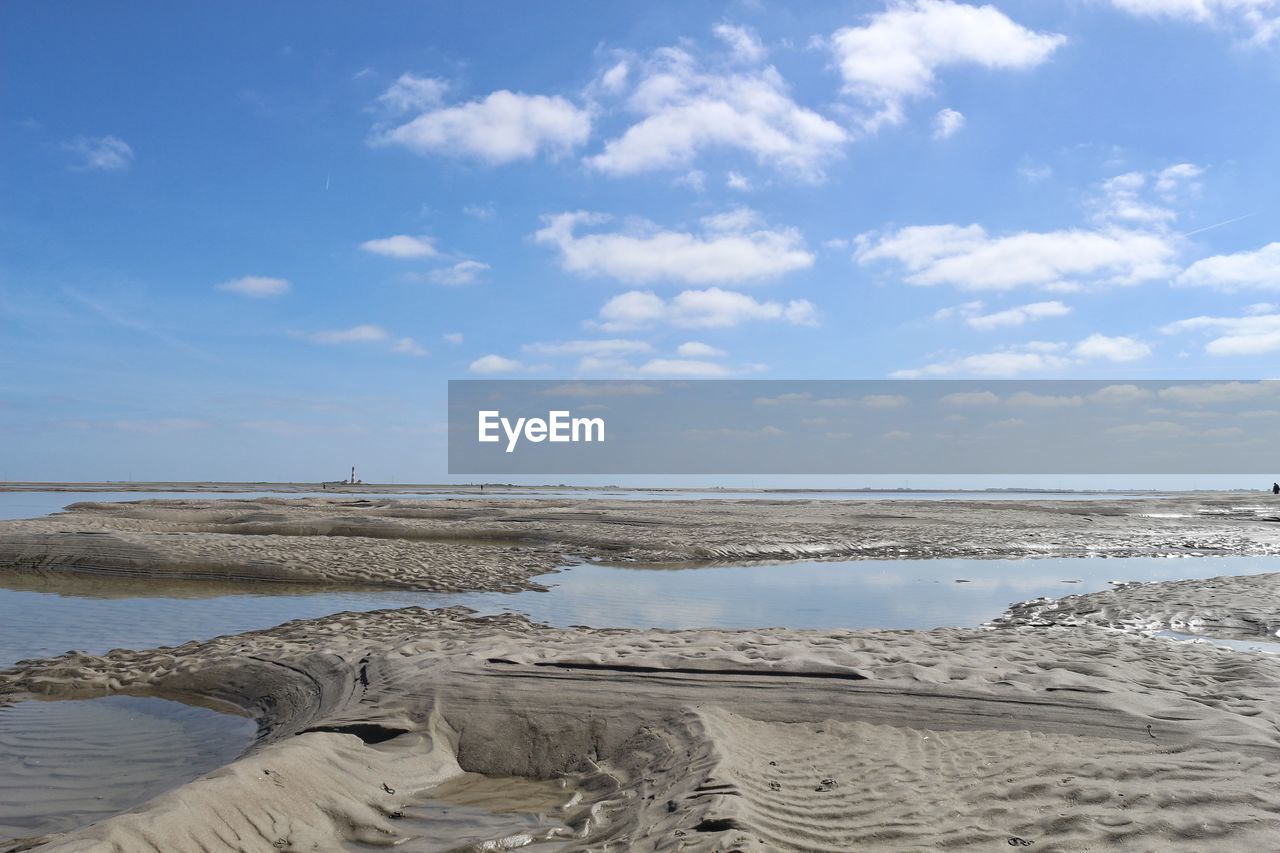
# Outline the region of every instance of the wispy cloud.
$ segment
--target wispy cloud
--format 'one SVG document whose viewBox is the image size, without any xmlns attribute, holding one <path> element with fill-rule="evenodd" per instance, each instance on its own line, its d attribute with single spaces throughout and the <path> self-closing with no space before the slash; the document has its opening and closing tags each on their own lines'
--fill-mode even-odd
<svg viewBox="0 0 1280 853">
<path fill-rule="evenodd" d="M 240 278 L 230 280 L 214 285 L 215 289 L 234 293 L 255 298 L 266 298 L 284 295 L 290 291 L 292 285 L 286 279 L 258 276 L 245 276 Z"/>
<path fill-rule="evenodd" d="M 79 159 L 71 168 L 83 171 L 122 171 L 130 168 L 134 160 L 134 152 L 130 145 L 116 136 L 108 135 L 99 137 L 81 136 L 63 145 L 64 149 L 77 155 Z"/>
</svg>

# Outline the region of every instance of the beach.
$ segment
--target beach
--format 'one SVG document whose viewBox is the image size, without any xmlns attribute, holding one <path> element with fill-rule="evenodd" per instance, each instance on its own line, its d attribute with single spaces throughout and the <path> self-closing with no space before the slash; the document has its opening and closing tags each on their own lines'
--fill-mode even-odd
<svg viewBox="0 0 1280 853">
<path fill-rule="evenodd" d="M 1280 573 L 1133 584 L 1054 599 L 1013 603 L 984 626 L 927 630 L 651 629 L 540 625 L 517 613 L 482 616 L 461 607 L 346 612 L 159 649 L 121 649 L 23 661 L 0 673 L 0 703 L 113 696 L 157 698 L 234 711 L 256 722 L 257 736 L 238 759 L 90 825 L 0 843 L 0 850 L 358 850 L 398 843 L 405 850 L 456 849 L 431 845 L 432 820 L 413 818 L 438 797 L 499 786 L 474 802 L 529 801 L 546 819 L 489 839 L 498 845 L 571 850 L 901 850 L 934 849 L 1141 850 L 1268 849 L 1280 832 L 1280 656 L 1166 639 L 1160 629 L 1266 644 L 1280 625 Z M 551 582 L 567 560 L 693 567 L 820 558 L 909 559 L 1057 557 L 1195 557 L 1280 554 L 1274 508 L 1256 496 L 1195 493 L 1125 500 L 909 501 L 504 499 L 500 500 L 278 499 L 81 504 L 48 518 L 0 523 L 0 572 L 15 577 L 135 583 L 147 578 L 242 585 L 345 583 L 388 589 L 528 591 Z M 534 782 L 559 786 L 515 794 Z"/>
</svg>

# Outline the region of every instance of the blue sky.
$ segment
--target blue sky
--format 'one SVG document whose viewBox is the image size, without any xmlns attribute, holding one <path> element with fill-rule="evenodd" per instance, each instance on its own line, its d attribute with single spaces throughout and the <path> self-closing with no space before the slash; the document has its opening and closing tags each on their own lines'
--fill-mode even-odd
<svg viewBox="0 0 1280 853">
<path fill-rule="evenodd" d="M 1271 378 L 1280 344 L 1280 185 L 1280 0 L 1009 0 L 985 6 L 922 0 L 890 3 L 400 4 L 4 4 L 1 9 L 0 163 L 0 479 L 337 479 L 354 460 L 372 481 L 442 480 L 447 378 Z"/>
</svg>

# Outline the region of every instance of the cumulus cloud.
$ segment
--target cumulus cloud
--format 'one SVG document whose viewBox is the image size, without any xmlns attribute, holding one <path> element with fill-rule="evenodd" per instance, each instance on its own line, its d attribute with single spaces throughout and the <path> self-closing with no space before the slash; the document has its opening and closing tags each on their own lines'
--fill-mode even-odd
<svg viewBox="0 0 1280 853">
<path fill-rule="evenodd" d="M 797 229 L 767 227 L 752 210 L 741 209 L 703 218 L 699 232 L 660 229 L 646 222 L 624 231 L 578 233 L 582 226 L 602 225 L 611 219 L 606 215 L 580 211 L 543 216 L 544 227 L 532 236 L 536 242 L 558 248 L 564 270 L 588 276 L 604 276 L 632 282 L 669 281 L 692 283 L 730 282 L 739 283 L 778 277 L 786 273 L 810 267 L 814 260 Z"/>
<path fill-rule="evenodd" d="M 401 145 L 421 155 L 439 154 L 471 157 L 489 165 L 499 165 L 533 158 L 541 154 L 562 156 L 587 142 L 591 130 L 591 114 L 560 96 L 529 95 L 500 89 L 481 99 L 461 104 L 432 108 L 399 126 L 375 128 L 370 141 L 377 145 Z"/>
<path fill-rule="evenodd" d="M 286 279 L 257 276 L 245 276 L 216 284 L 215 289 L 234 293 L 255 298 L 264 298 L 278 296 L 288 293 L 291 288 L 290 282 Z"/>
<path fill-rule="evenodd" d="M 377 98 L 379 105 L 389 111 L 397 114 L 439 107 L 448 88 L 448 82 L 437 78 L 425 78 L 417 77 L 409 73 L 404 73 L 387 90 Z"/>
<path fill-rule="evenodd" d="M 1275 38 L 1280 29 L 1280 3 L 1275 0 L 1110 0 L 1115 7 L 1131 14 L 1154 18 L 1167 18 L 1204 25 L 1231 29 L 1245 34 L 1251 42 L 1265 43 Z"/>
<path fill-rule="evenodd" d="M 711 378 L 725 375 L 728 371 L 723 365 L 707 361 L 684 359 L 654 359 L 647 362 L 638 368 L 639 373 L 650 376 L 672 376 L 696 378 Z"/>
<path fill-rule="evenodd" d="M 806 180 L 820 180 L 824 165 L 838 155 L 849 136 L 843 127 L 795 101 L 776 68 L 755 66 L 763 57 L 763 49 L 746 30 L 721 25 L 715 32 L 730 44 L 734 63 L 753 67 L 707 69 L 688 49 L 662 48 L 641 64 L 633 87 L 624 103 L 639 119 L 620 135 L 606 142 L 603 150 L 585 160 L 590 167 L 610 175 L 632 175 L 654 170 L 688 168 L 701 152 L 712 149 L 731 149 L 747 153 L 759 163 Z"/>
<path fill-rule="evenodd" d="M 473 361 L 469 366 L 469 371 L 473 373 L 484 374 L 515 372 L 523 369 L 523 365 L 518 361 L 493 354 L 488 354 Z"/>
<path fill-rule="evenodd" d="M 947 225 L 907 226 L 889 234 L 860 234 L 855 256 L 860 265 L 881 261 L 895 262 L 905 270 L 904 281 L 919 286 L 951 285 L 963 290 L 1004 290 L 1027 286 L 1072 290 L 1087 284 L 1133 284 L 1174 275 L 1176 250 L 1171 237 L 1163 234 L 1123 229 L 1091 230 L 1070 229 L 1045 232 L 1023 232 L 993 237 L 980 225 Z"/>
<path fill-rule="evenodd" d="M 371 324 L 362 324 L 346 328 L 318 331 L 304 334 L 304 337 L 315 343 L 326 345 L 373 344 L 385 344 L 390 351 L 400 354 L 419 356 L 425 356 L 430 353 L 409 337 L 396 337 L 389 331 L 383 327 Z"/>
<path fill-rule="evenodd" d="M 660 324 L 686 328 L 725 328 L 752 321 L 780 321 L 795 325 L 814 325 L 818 319 L 812 304 L 806 300 L 792 300 L 785 304 L 777 302 L 762 302 L 744 294 L 712 287 L 705 290 L 687 290 L 666 301 L 649 291 L 631 291 L 612 298 L 600 310 L 595 326 L 608 331 L 618 331 L 649 327 Z"/>
<path fill-rule="evenodd" d="M 1163 327 L 1162 331 L 1168 335 L 1199 332 L 1214 335 L 1205 345 L 1205 350 L 1208 354 L 1218 356 L 1255 355 L 1280 350 L 1280 313 L 1248 314 L 1242 317 L 1222 317 L 1200 316 L 1178 321 Z"/>
<path fill-rule="evenodd" d="M 1189 163 L 1178 163 L 1157 171 L 1146 172 L 1134 171 L 1115 176 L 1103 182 L 1094 204 L 1095 209 L 1094 220 L 1104 225 L 1161 229 L 1177 219 L 1178 212 L 1169 205 L 1182 198 L 1194 196 L 1199 190 L 1198 178 L 1205 173 L 1203 167 Z"/>
<path fill-rule="evenodd" d="M 533 343 L 525 345 L 522 349 L 526 352 L 546 356 L 569 355 L 603 357 L 625 355 L 650 352 L 653 347 L 645 341 L 622 339 L 600 339 L 598 340 L 579 340 L 550 343 Z"/>
<path fill-rule="evenodd" d="M 398 353 L 421 357 L 429 355 L 429 351 L 420 345 L 411 337 L 404 337 L 395 341 L 392 347 L 393 351 Z"/>
<path fill-rule="evenodd" d="M 1001 348 L 990 352 L 959 356 L 920 367 L 895 371 L 890 376 L 901 379 L 958 376 L 1009 377 L 1022 375 L 1057 372 L 1092 361 L 1100 360 L 1118 362 L 1132 361 L 1149 355 L 1151 351 L 1147 344 L 1128 337 L 1109 337 L 1099 334 L 1093 334 L 1077 343 L 1073 348 L 1062 342 L 1035 341 Z"/>
<path fill-rule="evenodd" d="M 1280 290 L 1280 242 L 1274 242 L 1256 250 L 1208 257 L 1195 262 L 1178 276 L 1174 283 L 1181 285 L 1210 287 L 1223 290 L 1246 289 Z"/>
<path fill-rule="evenodd" d="M 1094 333 L 1081 341 L 1072 349 L 1073 354 L 1081 358 L 1106 360 L 1116 362 L 1126 362 L 1141 359 L 1151 354 L 1150 346 L 1133 338 L 1121 336 L 1109 337 L 1098 333 Z"/>
<path fill-rule="evenodd" d="M 964 375 L 991 377 L 1005 377 L 1059 370 L 1071 365 L 1073 360 L 1051 351 L 1009 348 L 991 352 L 968 355 L 918 368 L 899 370 L 892 373 L 892 378 L 904 379 Z"/>
<path fill-rule="evenodd" d="M 81 136 L 63 145 L 64 149 L 79 156 L 79 162 L 71 168 L 86 171 L 121 171 L 130 168 L 134 159 L 134 154 L 130 145 L 123 140 L 113 135 L 97 137 Z"/>
<path fill-rule="evenodd" d="M 944 108 L 935 115 L 934 122 L 933 139 L 938 140 L 948 139 L 965 126 L 966 118 L 962 113 L 950 108 Z"/>
<path fill-rule="evenodd" d="M 725 356 L 727 354 L 722 350 L 701 342 L 690 341 L 682 344 L 677 348 L 677 354 L 682 357 L 687 358 L 712 358 Z"/>
<path fill-rule="evenodd" d="M 461 333 L 446 333 L 442 335 L 442 340 L 452 345 L 461 345 L 464 340 L 464 335 Z"/>
<path fill-rule="evenodd" d="M 713 27 L 713 34 L 727 45 L 735 59 L 741 62 L 749 64 L 757 64 L 765 58 L 767 51 L 754 31 L 746 27 L 724 23 Z"/>
<path fill-rule="evenodd" d="M 967 318 L 965 322 L 974 329 L 985 331 L 1005 327 L 1015 327 L 1040 319 L 1070 315 L 1071 309 L 1060 301 L 1046 301 L 1023 305 L 988 314 L 975 314 Z M 980 308 L 982 303 L 976 303 Z"/>
<path fill-rule="evenodd" d="M 479 275 L 491 268 L 488 264 L 473 260 L 463 260 L 445 268 L 429 271 L 428 276 L 432 282 L 449 286 L 460 286 L 473 283 Z"/>
<path fill-rule="evenodd" d="M 400 259 L 416 259 L 436 257 L 439 253 L 434 246 L 431 237 L 416 237 L 405 235 L 395 235 L 390 237 L 369 240 L 359 244 L 362 250 L 378 255 Z"/>
<path fill-rule="evenodd" d="M 872 15 L 864 26 L 841 28 L 826 40 L 843 78 L 845 92 L 867 108 L 864 123 L 868 130 L 903 121 L 905 101 L 931 93 L 939 68 L 966 64 L 996 70 L 1027 70 L 1044 63 L 1066 40 L 1063 35 L 1036 32 L 1019 25 L 993 6 L 973 6 L 945 0 L 918 0 L 892 4 L 885 11 Z"/>
<path fill-rule="evenodd" d="M 344 329 L 324 330 L 311 333 L 307 337 L 314 342 L 324 344 L 338 344 L 380 342 L 390 338 L 390 333 L 385 329 L 379 326 L 370 324 L 363 324 Z"/>
</svg>

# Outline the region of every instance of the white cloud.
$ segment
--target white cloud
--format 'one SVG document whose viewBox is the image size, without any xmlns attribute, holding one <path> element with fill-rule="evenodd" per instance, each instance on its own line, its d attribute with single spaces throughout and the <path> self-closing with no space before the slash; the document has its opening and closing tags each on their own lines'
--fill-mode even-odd
<svg viewBox="0 0 1280 853">
<path fill-rule="evenodd" d="M 713 33 L 718 38 L 729 48 L 735 60 L 747 64 L 757 64 L 765 58 L 767 51 L 754 31 L 748 28 L 725 23 L 713 27 Z"/>
<path fill-rule="evenodd" d="M 567 355 L 605 357 L 650 352 L 653 346 L 644 341 L 621 339 L 601 339 L 599 340 L 579 340 L 551 343 L 530 343 L 521 348 L 526 352 L 548 356 Z"/>
<path fill-rule="evenodd" d="M 1280 290 L 1280 242 L 1273 242 L 1257 250 L 1208 257 L 1195 262 L 1178 276 L 1174 283 L 1181 285 L 1210 287 L 1225 290 L 1252 288 L 1267 290 Z"/>
<path fill-rule="evenodd" d="M 125 141 L 112 135 L 92 137 L 81 136 L 70 142 L 64 144 L 64 149 L 76 154 L 82 159 L 74 168 L 86 171 L 121 171 L 130 168 L 134 159 L 133 150 Z"/>
<path fill-rule="evenodd" d="M 1242 382 L 1235 381 L 1222 383 L 1205 383 L 1166 387 L 1158 391 L 1160 398 L 1182 404 L 1204 405 L 1246 402 L 1275 395 L 1280 393 L 1280 383 L 1274 381 L 1254 382 Z"/>
<path fill-rule="evenodd" d="M 677 376 L 699 378 L 705 378 L 723 376 L 728 372 L 723 365 L 712 362 L 684 359 L 653 359 L 641 366 L 638 370 L 641 374 L 650 375 Z"/>
<path fill-rule="evenodd" d="M 629 63 L 624 60 L 618 62 L 603 73 L 600 77 L 600 84 L 604 91 L 613 94 L 617 94 L 624 90 L 627 84 L 630 71 Z"/>
<path fill-rule="evenodd" d="M 995 393 L 987 391 L 979 392 L 957 392 L 946 395 L 941 398 L 941 402 L 951 405 L 960 406 L 991 405 L 999 403 L 1000 399 Z"/>
<path fill-rule="evenodd" d="M 264 298 L 278 296 L 288 293 L 291 287 L 290 282 L 284 279 L 258 276 L 245 276 L 216 284 L 215 289 L 231 292 L 255 298 Z"/>
<path fill-rule="evenodd" d="M 1186 191 L 1196 192 L 1200 188 L 1196 180 L 1204 174 L 1205 169 L 1195 164 L 1187 163 L 1181 163 L 1167 167 L 1156 175 L 1155 184 L 1156 190 L 1167 196 Z"/>
<path fill-rule="evenodd" d="M 461 333 L 446 333 L 442 335 L 442 340 L 453 345 L 461 345 L 464 340 L 464 335 Z"/>
<path fill-rule="evenodd" d="M 862 397 L 860 401 L 863 406 L 874 409 L 885 409 L 900 408 L 906 406 L 909 401 L 904 395 L 892 395 L 880 394 L 878 395 L 866 395 Z"/>
<path fill-rule="evenodd" d="M 1149 17 L 1163 17 L 1216 27 L 1236 29 L 1248 34 L 1250 40 L 1256 43 L 1269 42 L 1280 30 L 1280 3 L 1275 0 L 1110 0 L 1115 7 L 1132 14 Z"/>
<path fill-rule="evenodd" d="M 1066 40 L 1062 35 L 1035 32 L 1017 24 L 993 6 L 972 6 L 944 0 L 918 0 L 893 4 L 886 10 L 871 16 L 865 26 L 844 28 L 835 32 L 827 42 L 837 61 L 846 93 L 864 104 L 870 112 L 863 121 L 868 130 L 902 121 L 905 101 L 931 93 L 939 68 L 957 65 L 975 65 L 989 69 L 1018 70 L 1034 68 L 1047 60 Z"/>
<path fill-rule="evenodd" d="M 1205 352 L 1218 356 L 1253 355 L 1280 350 L 1280 313 L 1265 314 L 1251 314 L 1241 317 L 1221 317 L 1199 316 L 1175 322 L 1164 327 L 1162 331 L 1167 334 L 1177 334 L 1187 332 L 1207 332 L 1218 335 L 1205 345 Z"/>
<path fill-rule="evenodd" d="M 792 300 L 787 303 L 757 301 L 748 295 L 712 287 L 705 290 L 686 290 L 667 301 L 648 291 L 631 291 L 612 298 L 601 308 L 596 326 L 604 330 L 619 331 L 663 324 L 686 328 L 727 328 L 751 321 L 780 321 L 795 325 L 814 325 L 818 320 L 812 304 L 806 300 Z"/>
<path fill-rule="evenodd" d="M 965 322 L 973 328 L 983 331 L 1004 327 L 1016 327 L 1032 321 L 1046 318 L 1064 316 L 1071 313 L 1071 309 L 1060 301 L 1047 301 L 1023 305 L 990 314 L 969 316 Z M 974 305 L 981 307 L 981 303 L 968 303 Z"/>
<path fill-rule="evenodd" d="M 1115 404 L 1128 404 L 1143 401 L 1155 396 L 1154 391 L 1132 384 L 1119 384 L 1106 386 L 1090 394 L 1087 399 L 1092 403 Z"/>
<path fill-rule="evenodd" d="M 1038 394 L 1023 391 L 1012 394 L 1006 401 L 1007 405 L 1018 407 L 1041 408 L 1053 408 L 1076 407 L 1083 404 L 1083 398 L 1077 395 L 1052 395 Z"/>
<path fill-rule="evenodd" d="M 677 348 L 677 354 L 682 357 L 689 358 L 710 358 L 721 357 L 727 354 L 724 351 L 701 342 L 690 341 L 682 344 Z"/>
<path fill-rule="evenodd" d="M 481 220 L 488 220 L 496 217 L 496 209 L 493 205 L 485 204 L 467 204 L 462 208 L 462 212 L 466 215 Z"/>
<path fill-rule="evenodd" d="M 625 105 L 640 118 L 620 136 L 608 141 L 601 152 L 586 159 L 589 166 L 610 175 L 631 175 L 654 170 L 686 168 L 706 149 L 735 149 L 752 155 L 758 162 L 806 180 L 820 180 L 824 164 L 838 155 L 849 134 L 840 125 L 795 102 L 780 74 L 772 67 L 727 71 L 707 71 L 691 53 L 679 47 L 657 50 L 646 63 Z"/>
<path fill-rule="evenodd" d="M 333 345 L 387 343 L 391 352 L 417 356 L 426 356 L 430 353 L 410 337 L 395 338 L 386 328 L 370 324 L 362 324 L 344 329 L 324 330 L 305 334 L 306 339 L 318 344 Z"/>
<path fill-rule="evenodd" d="M 935 115 L 934 122 L 933 139 L 938 140 L 944 140 L 952 136 L 965 126 L 966 118 L 962 113 L 950 108 L 944 108 Z"/>
<path fill-rule="evenodd" d="M 393 113 L 402 113 L 421 110 L 425 110 L 439 106 L 448 87 L 448 82 L 437 78 L 421 78 L 405 72 L 377 99 L 382 107 Z"/>
<path fill-rule="evenodd" d="M 317 331 L 306 336 L 314 342 L 324 344 L 368 343 L 384 341 L 390 339 L 390 333 L 385 329 L 379 326 L 368 324 L 363 324 L 344 329 Z"/>
<path fill-rule="evenodd" d="M 366 252 L 399 259 L 412 259 L 436 257 L 439 253 L 434 247 L 432 239 L 427 237 L 416 237 L 405 235 L 395 235 L 390 237 L 370 240 L 360 243 L 360 248 Z"/>
<path fill-rule="evenodd" d="M 749 179 L 742 175 L 733 171 L 729 171 L 726 176 L 726 186 L 731 189 L 744 192 L 748 192 L 752 189 L 752 185 Z"/>
<path fill-rule="evenodd" d="M 436 154 L 473 157 L 491 166 L 535 158 L 539 154 L 562 155 L 585 143 L 590 135 L 591 117 L 589 112 L 558 96 L 528 95 L 499 89 L 482 99 L 458 105 L 432 109 L 397 127 L 375 129 L 371 139 L 374 144 L 399 144 L 421 155 Z"/>
<path fill-rule="evenodd" d="M 196 419 L 176 417 L 172 418 L 114 420 L 110 423 L 115 429 L 132 432 L 155 433 L 182 432 L 207 428 L 209 423 Z"/>
<path fill-rule="evenodd" d="M 1061 342 L 1033 341 L 1019 345 L 1004 347 L 991 352 L 961 356 L 916 368 L 895 371 L 891 377 L 904 379 L 930 377 L 963 376 L 982 376 L 1003 377 L 1060 371 L 1094 359 L 1118 362 L 1132 361 L 1150 355 L 1151 349 L 1147 344 L 1125 337 L 1109 337 L 1094 333 L 1068 350 L 1068 345 Z"/>
<path fill-rule="evenodd" d="M 480 274 L 490 269 L 488 264 L 472 260 L 465 260 L 448 267 L 431 271 L 428 275 L 432 282 L 449 286 L 459 286 L 473 283 Z"/>
<path fill-rule="evenodd" d="M 1072 290 L 1086 284 L 1132 284 L 1173 275 L 1177 270 L 1172 264 L 1176 252 L 1170 238 L 1162 234 L 1120 229 L 1023 232 L 997 237 L 990 236 L 982 226 L 975 224 L 967 226 L 951 225 L 909 226 L 888 234 L 864 234 L 859 237 L 855 257 L 860 264 L 892 260 L 906 269 L 905 282 L 923 286 L 949 284 L 964 290 L 1001 290 L 1030 286 Z"/>
<path fill-rule="evenodd" d="M 1053 175 L 1053 171 L 1051 167 L 1046 165 L 1027 165 L 1019 168 L 1018 173 L 1021 179 L 1030 184 L 1036 184 L 1049 178 Z"/>
<path fill-rule="evenodd" d="M 703 218 L 701 233 L 657 229 L 648 222 L 625 231 L 578 234 L 579 226 L 603 224 L 610 217 L 582 211 L 543 216 L 544 227 L 533 235 L 534 241 L 559 248 L 563 269 L 588 276 L 606 276 L 630 282 L 673 281 L 689 283 L 742 282 L 772 278 L 812 266 L 815 257 L 805 249 L 801 234 L 792 228 L 771 229 L 760 223 L 757 215 L 745 209 Z"/>
<path fill-rule="evenodd" d="M 1118 362 L 1125 362 L 1137 360 L 1151 355 L 1151 346 L 1132 338 L 1121 336 L 1109 337 L 1095 332 L 1078 343 L 1071 352 L 1078 357 L 1089 359 L 1100 359 Z"/>
<path fill-rule="evenodd" d="M 414 341 L 414 339 L 409 337 L 399 338 L 394 344 L 392 348 L 394 352 L 421 357 L 429 355 L 429 351 Z"/>
<path fill-rule="evenodd" d="M 1064 369 L 1073 363 L 1070 359 L 1051 352 L 1031 351 L 1013 348 L 991 352 L 964 356 L 948 361 L 930 364 L 920 368 L 895 371 L 890 376 L 901 379 L 966 375 L 1002 377 Z"/>
<path fill-rule="evenodd" d="M 470 372 L 483 374 L 513 372 L 522 370 L 523 366 L 520 362 L 494 354 L 489 354 L 472 361 L 468 368 Z"/>
<path fill-rule="evenodd" d="M 700 170 L 695 169 L 673 179 L 673 184 L 680 186 L 688 186 L 696 192 L 700 193 L 704 192 L 706 183 L 706 173 Z"/>
</svg>

